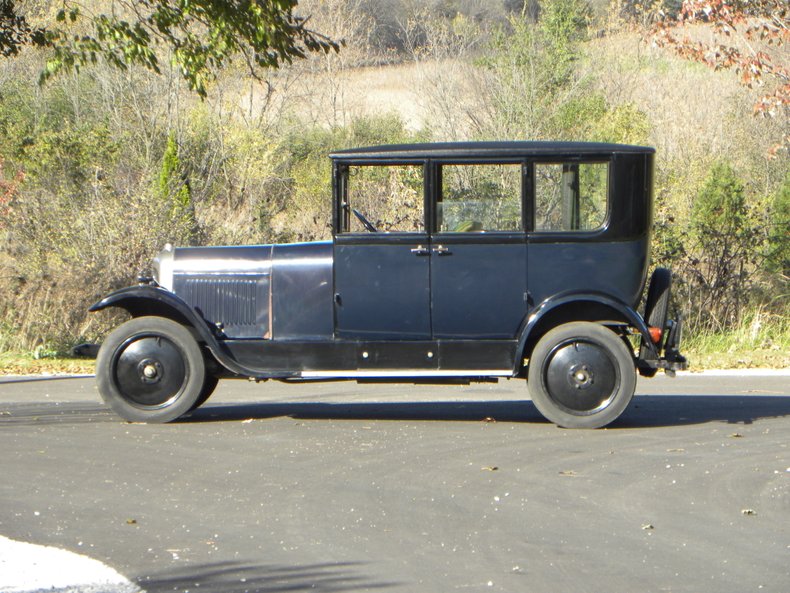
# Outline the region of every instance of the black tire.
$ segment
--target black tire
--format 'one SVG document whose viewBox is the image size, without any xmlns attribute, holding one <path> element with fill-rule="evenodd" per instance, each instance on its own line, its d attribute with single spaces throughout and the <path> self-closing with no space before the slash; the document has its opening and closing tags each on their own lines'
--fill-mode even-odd
<svg viewBox="0 0 790 593">
<path fill-rule="evenodd" d="M 644 318 L 648 326 L 661 328 L 663 332 L 666 328 L 671 290 L 671 271 L 665 268 L 656 268 L 652 274 L 645 303 Z M 640 346 L 639 360 L 649 356 L 650 350 L 645 338 L 643 336 Z M 656 375 L 658 368 L 643 367 L 639 369 L 641 376 L 652 377 Z M 656 345 L 660 353 L 662 345 L 661 341 Z"/>
<path fill-rule="evenodd" d="M 191 410 L 201 395 L 206 381 L 205 363 L 200 347 L 188 329 L 169 319 L 158 317 L 139 317 L 124 323 L 111 333 L 104 342 L 97 357 L 96 370 L 98 389 L 103 399 L 118 415 L 130 422 L 162 423 L 174 420 Z"/>
<path fill-rule="evenodd" d="M 219 382 L 219 378 L 208 373 L 205 378 L 203 387 L 200 394 L 190 410 L 193 411 L 205 403 L 214 392 Z"/>
<path fill-rule="evenodd" d="M 567 428 L 600 428 L 609 424 L 621 415 L 633 397 L 636 384 L 636 371 L 632 352 L 618 335 L 600 324 L 587 322 L 572 322 L 556 327 L 544 335 L 537 344 L 530 357 L 528 371 L 528 387 L 533 402 L 544 417 L 559 426 Z"/>
</svg>

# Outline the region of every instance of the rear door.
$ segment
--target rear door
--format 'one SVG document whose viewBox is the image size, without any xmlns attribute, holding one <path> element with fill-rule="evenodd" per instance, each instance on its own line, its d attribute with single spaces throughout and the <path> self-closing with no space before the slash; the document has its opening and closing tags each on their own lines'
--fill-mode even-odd
<svg viewBox="0 0 790 593">
<path fill-rule="evenodd" d="M 432 305 L 432 332 L 435 339 L 514 340 L 526 313 L 527 246 L 523 212 L 525 168 L 521 161 L 505 163 L 466 162 L 433 164 L 432 173 L 435 179 L 435 204 L 432 223 L 430 284 Z"/>
</svg>

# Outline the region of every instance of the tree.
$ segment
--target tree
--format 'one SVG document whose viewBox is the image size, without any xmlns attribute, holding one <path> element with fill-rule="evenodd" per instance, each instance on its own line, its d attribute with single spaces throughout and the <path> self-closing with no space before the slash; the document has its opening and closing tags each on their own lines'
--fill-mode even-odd
<svg viewBox="0 0 790 593">
<path fill-rule="evenodd" d="M 597 91 L 584 58 L 584 42 L 588 39 L 594 12 L 589 0 L 541 0 L 536 23 L 526 8 L 518 15 L 510 15 L 507 28 L 498 29 L 487 44 L 485 57 L 478 60 L 489 74 L 479 96 L 491 106 L 477 111 L 492 114 L 485 119 L 475 114 L 475 133 L 484 138 L 513 137 L 560 140 L 583 140 L 603 142 L 646 143 L 649 129 L 646 115 L 630 103 L 611 106 L 604 95 Z"/>
<path fill-rule="evenodd" d="M 691 215 L 690 228 L 696 243 L 689 269 L 692 288 L 697 290 L 697 304 L 703 324 L 720 329 L 734 326 L 740 317 L 741 309 L 748 299 L 755 281 L 753 273 L 759 256 L 760 238 L 752 217 L 744 185 L 730 164 L 719 162 L 711 168 L 704 185 L 696 196 Z"/>
<path fill-rule="evenodd" d="M 790 115 L 790 71 L 783 60 L 787 53 L 782 49 L 790 43 L 790 6 L 786 0 L 684 0 L 679 11 L 671 17 L 666 13 L 653 32 L 657 44 L 672 48 L 682 57 L 703 63 L 715 69 L 735 69 L 739 75 L 741 83 L 750 88 L 758 86 L 768 88 L 754 105 L 754 114 L 773 117 Z M 714 31 L 714 40 L 708 43 L 690 39 L 687 27 L 695 23 L 709 23 Z M 790 134 L 785 133 L 781 142 L 769 151 L 773 156 L 781 149 L 790 150 Z M 687 33 L 681 36 L 677 33 L 685 29 Z"/>
<path fill-rule="evenodd" d="M 42 81 L 63 70 L 79 69 L 102 60 L 123 70 L 134 63 L 160 73 L 160 48 L 168 49 L 170 60 L 179 70 L 191 89 L 202 96 L 206 96 L 206 84 L 215 78 L 217 70 L 237 55 L 245 62 L 251 74 L 258 77 L 261 69 L 274 68 L 313 52 L 339 51 L 338 43 L 307 27 L 308 18 L 293 14 L 299 0 L 114 0 L 106 13 L 91 13 L 75 0 L 65 0 L 56 14 L 55 22 L 38 25 L 34 16 L 19 8 L 13 0 L 0 0 L 0 56 L 15 57 L 26 46 L 49 49 L 49 56 L 41 75 Z"/>
<path fill-rule="evenodd" d="M 769 269 L 777 273 L 784 283 L 790 282 L 790 242 L 788 238 L 790 234 L 790 172 L 788 172 L 782 184 L 775 194 L 769 211 L 770 217 L 770 226 L 768 236 L 768 252 L 767 256 Z"/>
</svg>

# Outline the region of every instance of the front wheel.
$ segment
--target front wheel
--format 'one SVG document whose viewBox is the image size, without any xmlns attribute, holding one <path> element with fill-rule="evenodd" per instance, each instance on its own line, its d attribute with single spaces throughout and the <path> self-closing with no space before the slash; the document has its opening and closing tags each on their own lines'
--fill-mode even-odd
<svg viewBox="0 0 790 593">
<path fill-rule="evenodd" d="M 207 372 L 201 392 L 189 411 L 193 411 L 204 404 L 214 392 L 219 382 L 219 378 Z"/>
<path fill-rule="evenodd" d="M 169 319 L 158 317 L 139 317 L 124 323 L 111 333 L 103 343 L 97 357 L 96 370 L 98 389 L 103 399 L 118 415 L 130 422 L 162 423 L 172 421 L 191 410 L 203 392 L 207 376 L 202 352 L 192 334 L 183 326 Z"/>
<path fill-rule="evenodd" d="M 542 415 L 559 426 L 567 428 L 600 428 L 614 421 L 626 408 L 634 394 L 636 382 L 636 370 L 632 353 L 621 338 L 609 329 L 597 323 L 583 322 L 571 322 L 553 329 L 543 336 L 537 344 L 529 360 L 528 377 L 528 387 L 533 402 Z"/>
</svg>

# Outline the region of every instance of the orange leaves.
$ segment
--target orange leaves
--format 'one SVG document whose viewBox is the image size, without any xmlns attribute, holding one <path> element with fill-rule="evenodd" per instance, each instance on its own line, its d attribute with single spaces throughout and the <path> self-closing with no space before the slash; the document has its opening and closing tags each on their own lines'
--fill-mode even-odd
<svg viewBox="0 0 790 593">
<path fill-rule="evenodd" d="M 754 114 L 770 117 L 790 108 L 790 72 L 781 59 L 781 52 L 772 51 L 790 43 L 790 7 L 786 0 L 753 0 L 745 2 L 734 0 L 685 0 L 677 16 L 664 15 L 663 20 L 651 31 L 654 42 L 661 47 L 671 48 L 682 58 L 703 63 L 714 69 L 732 69 L 737 72 L 741 84 L 749 88 L 766 87 L 767 93 L 754 103 Z M 711 42 L 692 41 L 686 33 L 688 24 L 703 23 L 711 26 L 714 38 Z M 778 150 L 790 148 L 785 137 L 784 143 L 768 152 L 775 155 Z"/>
<path fill-rule="evenodd" d="M 0 228 L 4 228 L 6 222 L 11 209 L 11 203 L 17 192 L 20 184 L 24 181 L 24 173 L 18 170 L 11 180 L 6 180 L 3 168 L 4 164 L 4 159 L 0 155 Z"/>
</svg>

